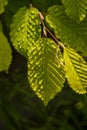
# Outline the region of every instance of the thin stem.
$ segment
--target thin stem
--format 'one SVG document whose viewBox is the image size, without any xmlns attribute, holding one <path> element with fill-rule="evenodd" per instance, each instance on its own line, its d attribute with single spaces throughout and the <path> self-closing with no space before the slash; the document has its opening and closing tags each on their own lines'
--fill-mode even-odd
<svg viewBox="0 0 87 130">
<path fill-rule="evenodd" d="M 62 47 L 64 50 L 65 47 L 55 36 L 47 27 L 45 27 L 47 32 L 48 32 L 55 41 L 56 42 L 58 46 Z"/>
<path fill-rule="evenodd" d="M 46 32 L 48 32 L 53 39 L 57 44 L 58 46 L 64 49 L 65 47 L 56 37 L 45 25 L 43 21 L 44 19 L 44 17 L 41 12 L 39 12 L 39 16 L 41 21 L 42 27 L 43 25 L 43 32 L 44 36 L 48 37 L 47 36 Z"/>
<path fill-rule="evenodd" d="M 44 18 L 41 12 L 39 12 L 39 15 L 43 29 L 43 33 L 44 37 L 47 37 L 46 27 L 43 21 L 44 19 Z"/>
</svg>

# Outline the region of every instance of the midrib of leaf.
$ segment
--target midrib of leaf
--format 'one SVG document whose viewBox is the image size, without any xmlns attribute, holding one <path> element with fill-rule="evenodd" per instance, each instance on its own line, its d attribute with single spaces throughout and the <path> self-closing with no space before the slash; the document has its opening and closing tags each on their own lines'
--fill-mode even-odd
<svg viewBox="0 0 87 130">
<path fill-rule="evenodd" d="M 32 48 L 31 55 L 29 57 L 28 70 L 29 68 L 28 72 L 29 80 L 32 88 L 38 96 L 43 101 L 46 106 L 48 102 L 52 99 L 53 99 L 56 94 L 61 91 L 61 90 L 63 86 L 64 80 L 65 82 L 65 77 L 63 69 L 61 72 L 61 68 L 59 68 L 56 61 L 55 62 L 56 50 L 56 43 L 52 40 L 48 38 L 40 38 L 36 43 L 36 47 L 35 45 L 33 49 Z"/>
<path fill-rule="evenodd" d="M 52 48 L 50 52 L 48 50 L 48 47 L 50 49 L 48 46 L 47 48 L 47 44 L 45 42 L 44 55 L 44 66 L 45 66 L 43 71 L 46 72 L 44 74 L 46 83 L 44 84 L 47 86 L 49 85 L 47 83 L 49 82 L 47 80 L 49 76 L 47 72 L 49 72 L 53 78 L 53 79 L 50 80 L 54 83 L 52 84 L 56 84 L 53 86 L 58 86 L 56 82 L 56 80 L 58 80 L 56 76 L 55 77 L 56 73 L 59 74 L 57 70 L 56 72 L 55 69 L 52 65 L 55 64 L 51 62 L 53 64 L 51 65 L 52 64 L 48 64 L 48 57 L 50 62 L 52 60 L 49 59 L 52 59 L 52 56 L 55 57 L 56 53 L 56 52 L 55 50 L 55 54 L 54 56 L 54 51 L 52 55 L 49 53 L 54 49 Z M 61 83 L 60 83 L 61 85 L 63 84 Z M 51 55 L 51 57 L 49 56 Z M 53 70 L 54 70 L 54 71 L 53 72 Z M 54 72 L 55 72 L 55 73 L 54 74 Z M 59 80 L 59 82 L 60 82 L 60 81 Z"/>
<path fill-rule="evenodd" d="M 47 82 L 48 78 L 47 73 L 48 64 L 47 55 L 47 46 L 45 42 L 44 41 L 45 46 L 44 47 L 44 54 L 43 59 L 44 57 L 44 62 L 43 66 L 44 66 L 43 70 L 45 79 L 45 84 L 44 82 L 45 86 L 48 86 Z"/>
</svg>

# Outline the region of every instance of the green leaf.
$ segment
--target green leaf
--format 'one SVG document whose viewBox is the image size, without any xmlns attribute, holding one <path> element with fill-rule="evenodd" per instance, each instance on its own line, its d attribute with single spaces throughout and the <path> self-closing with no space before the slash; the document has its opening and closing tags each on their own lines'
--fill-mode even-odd
<svg viewBox="0 0 87 130">
<path fill-rule="evenodd" d="M 11 49 L 7 40 L 3 33 L 0 31 L 0 72 L 3 71 L 8 71 L 8 69 L 11 63 L 12 58 L 12 54 L 10 53 L 12 53 L 11 50 Z"/>
<path fill-rule="evenodd" d="M 37 40 L 37 39 L 41 37 L 41 29 L 39 15 L 38 16 L 39 11 L 35 8 L 31 7 L 30 8 L 24 7 L 22 9 L 21 7 L 15 15 L 14 15 L 12 24 L 11 25 L 11 33 L 10 31 L 11 40 L 16 50 L 22 54 L 26 57 L 27 57 L 27 51 L 30 50 L 30 47 L 34 46 L 34 45 Z"/>
<path fill-rule="evenodd" d="M 62 2 L 65 8 L 65 10 L 68 16 L 74 20 L 74 21 L 79 22 L 83 20 L 86 16 L 87 12 L 87 0 L 62 0 Z"/>
<path fill-rule="evenodd" d="M 4 12 L 5 8 L 5 7 L 8 3 L 8 0 L 0 0 L 0 14 L 2 14 Z"/>
<path fill-rule="evenodd" d="M 54 6 L 50 8 L 49 7 L 48 13 L 46 17 L 46 20 L 49 24 L 51 28 L 52 26 L 53 30 L 54 28 L 55 34 L 57 37 L 58 39 L 59 37 L 62 42 L 63 43 L 68 46 L 69 46 L 77 51 L 79 51 L 83 53 L 83 55 L 87 55 L 87 18 L 79 24 L 78 24 L 69 18 L 65 13 L 63 7 L 59 6 Z"/>
<path fill-rule="evenodd" d="M 30 56 L 29 54 L 28 71 L 28 77 L 30 84 L 32 88 L 38 96 L 43 101 L 46 106 L 50 100 L 54 98 L 57 93 L 60 92 L 63 86 L 63 84 L 65 81 L 64 72 L 62 67 L 58 67 L 58 63 L 56 59 L 56 50 L 57 46 L 55 42 L 53 40 L 45 38 L 40 38 L 36 43 L 36 44 L 32 50 Z"/>
<path fill-rule="evenodd" d="M 80 94 L 82 94 L 87 93 L 87 64 L 79 54 L 74 50 L 70 48 L 67 49 L 67 47 L 64 51 L 65 68 L 66 74 L 67 79 L 70 86 L 74 91 Z"/>
</svg>

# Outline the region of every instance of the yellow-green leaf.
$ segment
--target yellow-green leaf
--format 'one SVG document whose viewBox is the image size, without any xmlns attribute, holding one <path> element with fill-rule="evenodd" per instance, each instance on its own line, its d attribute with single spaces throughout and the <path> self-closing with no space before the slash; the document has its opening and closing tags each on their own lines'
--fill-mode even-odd
<svg viewBox="0 0 87 130">
<path fill-rule="evenodd" d="M 23 7 L 19 9 L 18 12 L 14 15 L 12 24 L 11 25 L 11 30 L 10 34 L 12 43 L 16 50 L 22 54 L 26 57 L 27 57 L 27 51 L 31 49 L 29 48 L 32 48 L 37 40 L 37 39 L 41 37 L 41 29 L 39 15 L 38 16 L 39 11 L 36 8 L 30 7 L 31 8 Z"/>
<path fill-rule="evenodd" d="M 0 72 L 3 71 L 8 71 L 8 69 L 11 63 L 12 57 L 12 53 L 11 55 L 12 52 L 8 42 L 6 38 L 2 32 L 0 30 Z"/>
<path fill-rule="evenodd" d="M 66 74 L 67 79 L 70 86 L 74 91 L 80 94 L 82 94 L 87 93 L 87 64 L 83 59 L 77 52 L 70 48 L 67 49 L 67 47 L 64 51 L 65 68 Z"/>
<path fill-rule="evenodd" d="M 57 93 L 60 92 L 63 87 L 63 83 L 65 82 L 65 77 L 63 68 L 58 66 L 58 63 L 56 59 L 56 50 L 57 46 L 55 42 L 53 40 L 45 38 L 40 38 L 36 43 L 36 44 L 32 50 L 30 56 L 29 54 L 28 69 L 28 77 L 30 84 L 32 88 L 35 92 L 38 97 L 43 101 L 46 106 L 50 100 L 54 98 Z"/>
<path fill-rule="evenodd" d="M 48 9 L 48 13 L 46 17 L 46 21 L 50 24 L 48 25 L 53 28 L 56 36 L 61 40 L 64 45 L 65 43 L 65 45 L 70 47 L 76 50 L 77 51 L 82 52 L 82 54 L 86 56 L 87 54 L 87 18 L 86 18 L 79 24 L 74 21 L 67 16 L 65 12 L 63 7 L 61 6 L 56 5 L 56 6 L 51 7 Z"/>
</svg>

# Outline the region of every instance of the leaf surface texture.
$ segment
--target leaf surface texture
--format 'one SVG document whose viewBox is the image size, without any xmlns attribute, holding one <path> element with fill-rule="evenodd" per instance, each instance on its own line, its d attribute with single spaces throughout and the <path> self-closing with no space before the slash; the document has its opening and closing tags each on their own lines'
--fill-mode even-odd
<svg viewBox="0 0 87 130">
<path fill-rule="evenodd" d="M 64 71 L 62 67 L 58 67 L 58 62 L 56 60 L 56 49 L 57 45 L 56 44 L 53 40 L 45 38 L 40 38 L 36 43 L 35 47 L 32 49 L 31 54 L 30 56 L 29 54 L 28 71 L 28 77 L 30 84 L 32 88 L 38 96 L 43 101 L 46 106 L 50 100 L 54 98 L 57 93 L 60 92 L 63 86 L 64 81 L 65 83 L 65 78 Z"/>
<path fill-rule="evenodd" d="M 80 94 L 82 94 L 87 93 L 87 64 L 83 59 L 77 52 L 70 48 L 67 49 L 66 50 L 65 48 L 64 53 L 65 67 L 66 75 L 68 82 L 71 88 L 76 92 Z"/>
<path fill-rule="evenodd" d="M 53 28 L 56 36 L 66 45 L 76 50 L 77 51 L 79 51 L 83 53 L 83 55 L 87 55 L 87 18 L 83 20 L 80 24 L 78 24 L 72 20 L 65 14 L 64 9 L 62 6 L 52 6 L 54 7 L 50 7 L 48 11 L 48 13 L 46 17 L 46 21 L 50 24 L 48 25 Z"/>
<path fill-rule="evenodd" d="M 34 45 L 37 40 L 37 39 L 41 37 L 41 29 L 39 15 L 38 16 L 39 11 L 35 8 L 31 7 L 30 8 L 24 7 L 22 9 L 21 7 L 15 15 L 14 15 L 12 24 L 11 25 L 11 33 L 10 31 L 11 40 L 16 50 L 22 54 L 26 57 L 27 57 L 27 51 L 30 50 L 31 47 L 34 46 Z"/>
<path fill-rule="evenodd" d="M 65 10 L 68 16 L 74 20 L 74 21 L 79 22 L 83 20 L 86 16 L 87 12 L 87 0 L 62 0 L 62 2 L 65 8 Z"/>
</svg>

